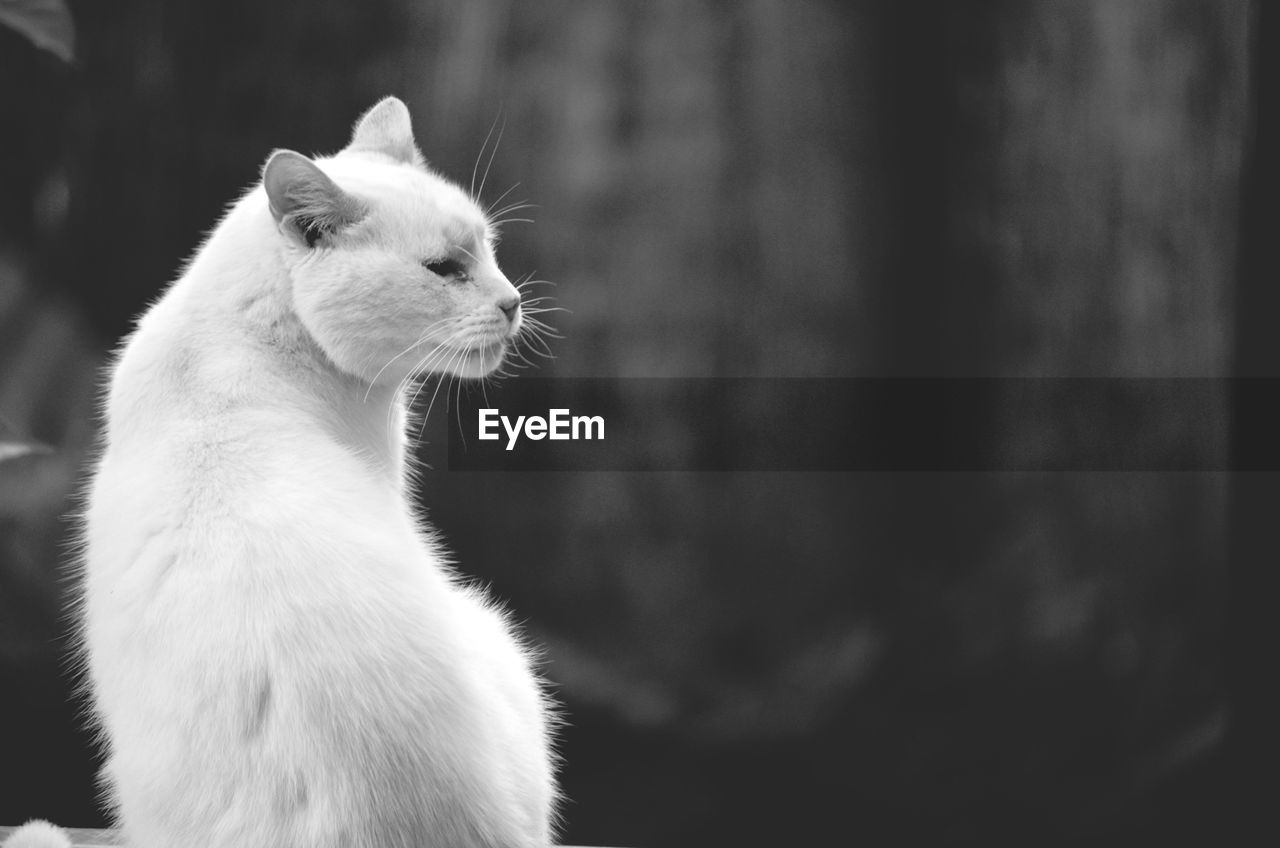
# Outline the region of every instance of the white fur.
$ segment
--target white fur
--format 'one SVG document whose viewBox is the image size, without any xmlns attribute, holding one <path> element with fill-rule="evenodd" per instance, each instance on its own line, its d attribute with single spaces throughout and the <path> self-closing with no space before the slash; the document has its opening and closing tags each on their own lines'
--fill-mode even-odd
<svg viewBox="0 0 1280 848">
<path fill-rule="evenodd" d="M 3 843 L 0 848 L 72 848 L 72 842 L 66 832 L 44 820 L 35 819 L 28 822 L 11 834 Z"/>
<path fill-rule="evenodd" d="M 105 450 L 89 491 L 85 528 L 84 636 L 89 682 L 109 753 L 103 779 L 126 844 L 138 848 L 361 848 L 549 845 L 555 798 L 548 707 L 526 653 L 495 606 L 453 578 L 438 544 L 414 513 L 405 483 L 404 382 L 417 367 L 479 377 L 496 367 L 521 318 L 502 314 L 516 293 L 494 262 L 485 215 L 467 195 L 406 155 L 407 110 L 389 98 L 364 117 L 346 151 L 314 162 L 365 215 L 308 248 L 288 211 L 291 195 L 266 196 L 260 184 L 232 207 L 179 279 L 142 318 L 115 365 L 108 401 Z M 441 279 L 422 265 L 447 254 L 468 257 L 467 278 Z"/>
</svg>

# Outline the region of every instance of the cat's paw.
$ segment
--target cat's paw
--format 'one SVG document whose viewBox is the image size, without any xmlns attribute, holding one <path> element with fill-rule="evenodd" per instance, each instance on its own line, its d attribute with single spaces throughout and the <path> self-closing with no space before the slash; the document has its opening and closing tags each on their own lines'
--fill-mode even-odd
<svg viewBox="0 0 1280 848">
<path fill-rule="evenodd" d="M 0 848 L 72 848 L 72 841 L 64 830 L 44 820 L 35 819 L 28 822 L 12 833 L 3 843 Z"/>
</svg>

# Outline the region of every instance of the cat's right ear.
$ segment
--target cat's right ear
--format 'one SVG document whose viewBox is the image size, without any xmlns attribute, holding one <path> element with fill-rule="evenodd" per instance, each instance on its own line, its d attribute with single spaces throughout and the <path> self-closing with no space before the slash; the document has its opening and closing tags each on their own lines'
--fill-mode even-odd
<svg viewBox="0 0 1280 848">
<path fill-rule="evenodd" d="M 263 183 L 273 218 L 286 231 L 312 247 L 323 237 L 334 234 L 364 217 L 364 208 L 360 202 L 345 192 L 309 158 L 289 150 L 277 150 L 268 160 L 263 169 Z"/>
<path fill-rule="evenodd" d="M 417 148 L 413 133 L 410 113 L 403 101 L 393 95 L 384 98 L 366 111 L 356 122 L 347 150 L 376 152 L 407 164 L 423 166 L 425 161 Z"/>
</svg>

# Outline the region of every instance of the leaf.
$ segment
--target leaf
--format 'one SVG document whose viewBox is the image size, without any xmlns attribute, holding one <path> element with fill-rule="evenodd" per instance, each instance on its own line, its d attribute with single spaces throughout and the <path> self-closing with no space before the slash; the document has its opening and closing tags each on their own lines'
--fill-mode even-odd
<svg viewBox="0 0 1280 848">
<path fill-rule="evenodd" d="M 0 416 L 0 519 L 29 513 L 61 497 L 66 463 L 51 447 L 21 435 L 4 418 Z"/>
<path fill-rule="evenodd" d="M 40 445 L 0 442 L 0 520 L 39 514 L 60 503 L 71 483 L 72 470 L 66 457 Z"/>
<path fill-rule="evenodd" d="M 67 62 L 72 62 L 74 57 L 75 33 L 73 20 L 64 0 L 0 0 L 0 23 L 8 26 L 25 36 L 39 48 L 47 50 Z"/>
<path fill-rule="evenodd" d="M 50 452 L 47 447 L 35 443 L 23 442 L 0 441 L 0 463 L 30 454 Z"/>
</svg>

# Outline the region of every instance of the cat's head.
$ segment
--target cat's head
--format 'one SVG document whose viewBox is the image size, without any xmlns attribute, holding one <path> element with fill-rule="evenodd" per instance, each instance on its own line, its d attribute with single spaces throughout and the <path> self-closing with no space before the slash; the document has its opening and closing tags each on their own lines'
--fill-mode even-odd
<svg viewBox="0 0 1280 848">
<path fill-rule="evenodd" d="M 377 103 L 356 124 L 349 145 L 333 157 L 312 159 L 286 149 L 273 153 L 263 169 L 263 184 L 292 283 L 293 308 L 304 326 L 337 367 L 370 383 L 393 384 L 415 374 L 443 373 L 480 378 L 497 368 L 522 325 L 520 294 L 499 268 L 493 252 L 494 234 L 483 209 L 463 190 L 427 168 L 414 140 L 408 108 L 393 96 Z"/>
</svg>

